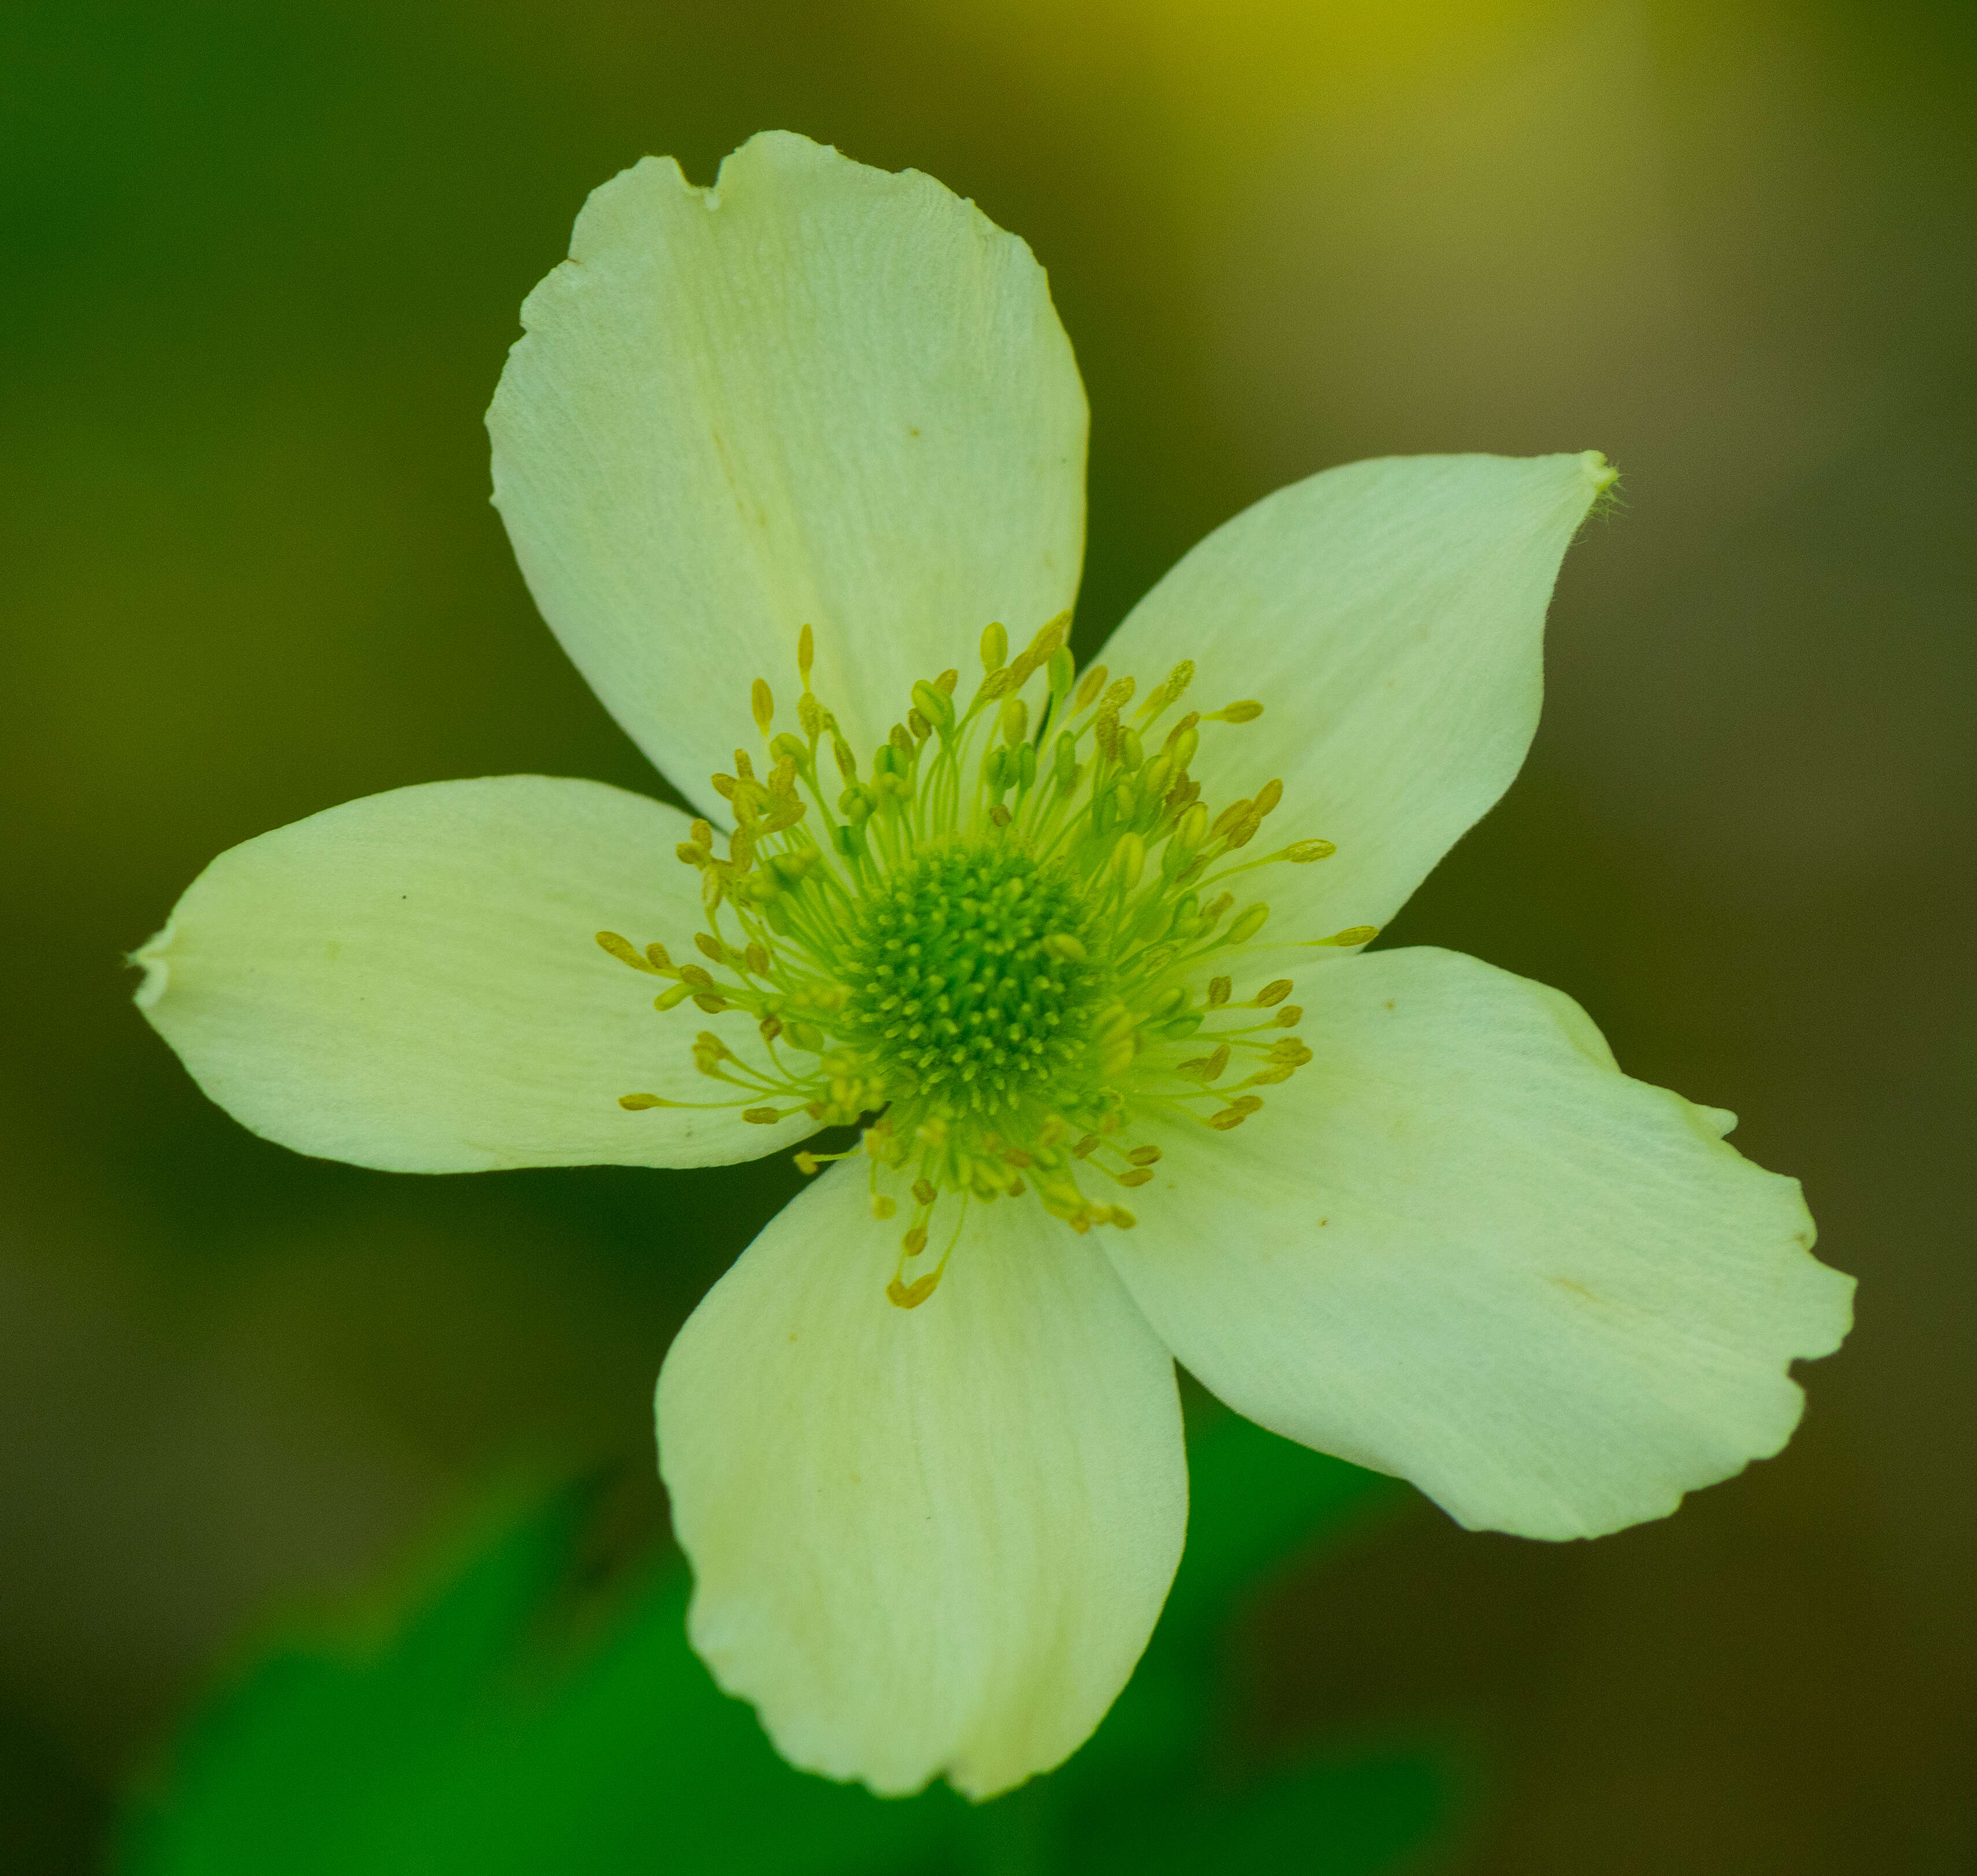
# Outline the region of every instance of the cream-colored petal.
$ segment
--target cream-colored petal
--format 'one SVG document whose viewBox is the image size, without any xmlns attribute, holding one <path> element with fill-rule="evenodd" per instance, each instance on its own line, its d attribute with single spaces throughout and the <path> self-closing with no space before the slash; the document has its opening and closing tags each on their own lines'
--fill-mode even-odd
<svg viewBox="0 0 1977 1876">
<path fill-rule="evenodd" d="M 1814 1230 L 1794 1181 L 1758 1169 L 1719 1139 L 1731 1117 L 1622 1076 L 1586 1014 L 1557 992 L 1446 951 L 1368 953 L 1322 974 L 1300 1030 L 1315 1057 L 1234 1132 L 1169 1128 L 1158 1179 L 1136 1202 L 1138 1229 L 1104 1235 L 1116 1268 L 1178 1358 L 1229 1404 L 1278 1433 L 1414 1482 L 1465 1525 L 1550 1538 L 1599 1535 L 1669 1512 L 1685 1492 L 1728 1477 L 1785 1443 L 1804 1406 L 1788 1363 L 1830 1353 L 1849 1327 L 1852 1281 L 1809 1255 Z"/>
<path fill-rule="evenodd" d="M 887 1301 L 903 1221 L 872 1218 L 861 1165 L 835 1168 L 779 1215 L 704 1300 L 668 1353 L 657 1390 L 661 1461 L 679 1538 L 696 1571 L 691 1634 L 722 1686 L 753 1702 L 780 1749 L 797 1766 L 899 1795 L 942 1772 L 971 1797 L 989 1796 L 1060 1762 L 1091 1733 L 1131 1672 L 1160 1609 L 1183 1545 L 1187 1487 L 1173 1363 L 1089 1237 L 1078 1238 L 1029 1199 L 972 1206 L 943 1282 L 914 1311 Z"/>
<path fill-rule="evenodd" d="M 649 158 L 595 191 L 576 223 L 570 258 L 536 288 L 490 413 L 496 499 L 536 603 L 572 658 L 619 721 L 675 783 L 717 815 L 707 778 L 756 740 L 748 711 L 751 680 L 764 678 L 782 704 L 778 727 L 795 728 L 797 636 L 806 621 L 816 628 L 815 687 L 863 754 L 909 707 L 911 682 L 971 662 L 982 628 L 1001 620 L 1018 645 L 1073 600 L 1081 562 L 1086 411 L 1080 379 L 1040 269 L 1026 246 L 926 175 L 873 170 L 790 133 L 759 134 L 724 161 L 712 189 L 688 186 L 674 160 Z"/>
<path fill-rule="evenodd" d="M 1144 688 L 1185 658 L 1198 666 L 1188 705 L 1206 711 L 1239 697 L 1262 702 L 1262 717 L 1245 725 L 1204 724 L 1193 773 L 1216 806 L 1281 778 L 1283 800 L 1244 858 L 1315 836 L 1335 842 L 1338 853 L 1315 864 L 1272 865 L 1233 883 L 1271 906 L 1270 939 L 1316 939 L 1355 925 L 1385 925 L 1449 846 L 1497 800 L 1520 767 L 1539 720 L 1543 619 L 1563 553 L 1611 471 L 1592 453 L 1524 459 L 1470 456 L 1379 459 L 1328 470 L 1266 497 L 1203 539 L 1168 573 L 1121 625 L 1100 656 L 1116 672 L 1134 672 Z"/>
<path fill-rule="evenodd" d="M 655 1012 L 652 996 L 670 985 L 613 961 L 594 941 L 602 928 L 686 956 L 701 918 L 698 874 L 673 854 L 689 825 L 676 809 L 598 783 L 524 776 L 415 786 L 349 803 L 246 842 L 218 857 L 183 894 L 165 928 L 134 956 L 147 973 L 136 999 L 208 1095 L 256 1133 L 304 1152 L 391 1170 L 437 1172 L 554 1164 L 707 1165 L 754 1158 L 814 1129 L 803 1116 L 773 1126 L 744 1124 L 737 1109 L 625 1111 L 616 1097 L 639 1091 L 701 1103 L 736 1093 L 692 1071 L 693 1034 L 707 1027 L 753 1061 L 763 1052 L 741 1013 Z"/>
</svg>

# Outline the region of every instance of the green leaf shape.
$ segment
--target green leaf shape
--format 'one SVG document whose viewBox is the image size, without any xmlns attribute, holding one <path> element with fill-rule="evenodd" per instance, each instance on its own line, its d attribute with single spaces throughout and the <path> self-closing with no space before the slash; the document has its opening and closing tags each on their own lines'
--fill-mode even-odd
<svg viewBox="0 0 1977 1876">
<path fill-rule="evenodd" d="M 793 1771 L 774 1755 L 746 1706 L 721 1694 L 685 1642 L 686 1574 L 669 1555 L 595 1607 L 568 1593 L 584 1496 L 566 1490 L 489 1518 L 462 1561 L 398 1595 L 395 1605 L 290 1628 L 194 1716 L 173 1747 L 164 1777 L 132 1804 L 116 1869 L 130 1876 L 537 1876 L 550 1870 L 734 1876 L 927 1876 L 966 1871 L 1220 1871 L 1284 1866 L 1350 1876 L 1389 1871 L 1447 1825 L 1459 1780 L 1437 1751 L 1310 1754 L 1230 1775 L 1211 1749 L 1219 1717 L 1215 1640 L 1236 1601 L 1267 1574 L 1399 1496 L 1393 1483 L 1223 1417 L 1194 1442 L 1190 1543 L 1163 1620 L 1137 1674 L 1092 1742 L 1055 1775 L 978 1809 L 942 1789 L 893 1802 Z"/>
</svg>

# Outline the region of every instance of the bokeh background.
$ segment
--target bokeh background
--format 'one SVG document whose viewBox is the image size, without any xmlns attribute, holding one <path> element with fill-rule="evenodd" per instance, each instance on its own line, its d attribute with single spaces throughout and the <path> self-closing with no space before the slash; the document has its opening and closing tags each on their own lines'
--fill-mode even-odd
<svg viewBox="0 0 1977 1876">
<path fill-rule="evenodd" d="M 1216 1763 L 1267 1762 L 1289 1741 L 1435 1740 L 1451 1773 L 1425 1835 L 1357 1862 L 1318 1824 L 1285 1867 L 1491 1873 L 1977 1869 L 1977 1268 L 1971 1250 L 1977 483 L 1973 11 L 1920 0 L 17 0 L 0 20 L 3 363 L 6 1026 L 0 1108 L 0 1863 L 22 1873 L 104 1868 L 132 1802 L 168 1815 L 185 1789 L 181 1731 L 253 1680 L 300 1617 L 388 1631 L 412 1601 L 540 1528 L 540 1489 L 579 1482 L 559 1594 L 630 1596 L 665 1558 L 648 1399 L 668 1337 L 794 1181 L 776 1167 L 675 1175 L 606 1169 L 421 1180 L 306 1161 L 255 1140 L 208 1105 L 130 1007 L 122 960 L 217 850 L 352 796 L 434 778 L 530 771 L 655 785 L 538 624 L 490 507 L 481 418 L 527 288 L 558 259 L 585 192 L 645 151 L 675 153 L 696 180 L 757 127 L 796 127 L 876 165 L 926 168 L 1027 238 L 1048 267 L 1094 410 L 1084 652 L 1200 534 L 1284 480 L 1371 453 L 1602 448 L 1623 467 L 1625 506 L 1574 549 L 1553 612 L 1547 714 L 1526 773 L 1382 941 L 1446 944 L 1563 987 L 1588 1006 L 1632 1072 L 1742 1113 L 1741 1149 L 1806 1182 L 1827 1258 L 1863 1280 L 1855 1340 L 1807 1373 L 1811 1406 L 1794 1446 L 1659 1524 L 1586 1546 L 1465 1535 L 1418 1498 L 1257 1557 L 1214 1642 Z M 1051 1867 L 1030 1822 L 913 1867 Z M 662 1821 L 630 1858 L 533 1866 L 697 1870 Z"/>
</svg>

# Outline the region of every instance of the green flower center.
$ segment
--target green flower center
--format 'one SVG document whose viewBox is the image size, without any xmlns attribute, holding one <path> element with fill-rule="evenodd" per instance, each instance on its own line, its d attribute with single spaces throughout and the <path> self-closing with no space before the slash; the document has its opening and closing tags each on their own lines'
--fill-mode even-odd
<svg viewBox="0 0 1977 1876">
<path fill-rule="evenodd" d="M 895 1096 L 955 1116 L 1005 1117 L 1020 1130 L 1026 1113 L 1077 1100 L 1104 973 L 1081 957 L 1086 916 L 1083 898 L 1061 868 L 1042 865 L 1029 853 L 995 843 L 962 840 L 919 856 L 857 906 L 854 939 L 839 962 L 848 998 L 835 1027 L 843 1044 L 868 1055 Z"/>
<path fill-rule="evenodd" d="M 599 945 L 628 966 L 674 981 L 656 1007 L 748 1013 L 763 1045 L 744 1057 L 710 1030 L 692 1044 L 701 1072 L 738 1090 L 732 1100 L 689 1105 L 644 1093 L 619 1097 L 628 1110 L 684 1105 L 738 1108 L 744 1122 L 773 1125 L 800 1114 L 819 1126 L 860 1126 L 860 1144 L 839 1155 L 797 1154 L 804 1170 L 863 1153 L 876 1217 L 913 1203 L 889 1296 L 906 1308 L 930 1295 L 947 1261 L 908 1279 L 942 1205 L 958 1200 L 954 1239 L 969 1204 L 1034 1195 L 1075 1230 L 1134 1225 L 1133 1213 L 1094 1190 L 1147 1185 L 1160 1149 L 1132 1136 L 1154 1118 L 1233 1129 L 1264 1106 L 1255 1089 L 1282 1083 L 1310 1058 L 1282 978 L 1236 1000 L 1233 971 L 1269 916 L 1263 903 L 1239 904 L 1223 882 L 1272 862 L 1312 863 L 1334 850 L 1315 839 L 1239 859 L 1282 796 L 1275 780 L 1211 816 L 1188 771 L 1204 725 L 1253 721 L 1262 707 L 1249 701 L 1180 716 L 1150 752 L 1150 739 L 1192 684 L 1193 664 L 1180 664 L 1133 711 L 1136 683 L 1096 668 L 1078 681 L 1067 650 L 1068 616 L 1052 621 L 1012 661 L 1000 625 L 982 635 L 982 682 L 965 710 L 956 710 L 957 671 L 913 685 L 912 704 L 865 769 L 810 684 L 813 634 L 800 637 L 798 733 L 772 734 L 776 706 L 766 681 L 754 681 L 751 705 L 770 763 L 761 779 L 746 750 L 713 783 L 737 823 L 722 859 L 710 823 L 698 820 L 678 857 L 701 871 L 708 925 L 693 941 L 708 964 L 675 964 L 666 948 L 600 931 Z M 1375 934 L 1358 926 L 1307 944 L 1355 946 Z M 1034 725 L 1024 691 L 1039 674 L 1045 680 Z"/>
</svg>

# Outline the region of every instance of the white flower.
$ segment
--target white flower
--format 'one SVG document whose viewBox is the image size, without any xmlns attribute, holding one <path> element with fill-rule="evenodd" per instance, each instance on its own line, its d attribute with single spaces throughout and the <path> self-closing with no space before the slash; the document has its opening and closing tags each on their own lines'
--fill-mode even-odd
<svg viewBox="0 0 1977 1876">
<path fill-rule="evenodd" d="M 1558 993 L 1437 950 L 1355 953 L 1515 774 L 1539 714 L 1542 620 L 1562 553 L 1611 472 L 1596 454 L 1377 460 L 1322 473 L 1259 503 L 1198 546 L 1134 611 L 1082 681 L 1063 645 L 1081 560 L 1085 406 L 1072 356 L 1029 251 L 926 176 L 876 173 L 789 134 L 751 140 L 704 190 L 648 160 L 592 195 L 565 264 L 535 292 L 492 411 L 497 500 L 545 618 L 622 726 L 708 818 L 589 782 L 524 777 L 427 784 L 334 808 L 221 856 L 144 951 L 140 1004 L 213 1098 L 267 1138 L 372 1167 L 433 1172 L 598 1161 L 676 1168 L 744 1159 L 864 1115 L 863 1136 L 741 1256 L 678 1337 L 658 1389 L 662 1467 L 696 1580 L 695 1643 L 797 1765 L 905 1793 L 939 1772 L 979 1798 L 1058 1762 L 1095 1726 L 1141 1652 L 1181 1551 L 1187 1492 L 1174 1358 L 1236 1409 L 1290 1438 L 1411 1479 L 1464 1524 L 1555 1539 L 1617 1530 L 1781 1448 L 1802 1409 L 1788 1363 L 1830 1351 L 1847 1326 L 1850 1281 L 1814 1261 L 1799 1192 L 1721 1142 L 1733 1118 L 1624 1077 L 1586 1014 Z M 1296 826 L 1249 871 L 1253 839 L 1279 796 Z"/>
</svg>

